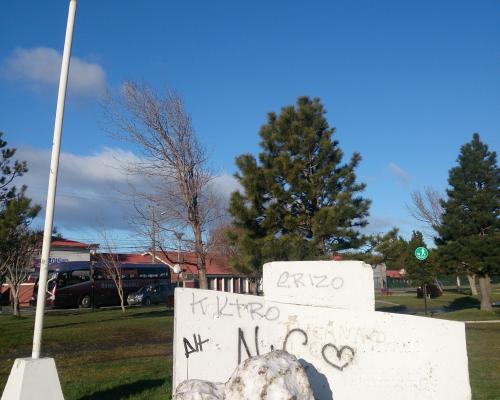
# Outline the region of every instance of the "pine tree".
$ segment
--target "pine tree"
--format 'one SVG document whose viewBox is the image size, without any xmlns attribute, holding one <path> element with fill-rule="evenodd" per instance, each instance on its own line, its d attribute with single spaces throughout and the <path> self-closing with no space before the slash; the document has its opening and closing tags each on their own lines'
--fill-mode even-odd
<svg viewBox="0 0 500 400">
<path fill-rule="evenodd" d="M 261 150 L 257 161 L 252 155 L 246 154 L 237 158 L 236 162 L 240 172 L 235 175 L 244 191 L 232 193 L 230 208 L 238 234 L 232 236 L 239 244 L 239 256 L 232 261 L 235 268 L 258 277 L 262 263 L 274 260 L 309 260 L 321 258 L 329 258 L 338 251 L 355 248 L 363 244 L 365 238 L 360 234 L 359 229 L 365 226 L 370 202 L 360 195 L 366 185 L 356 182 L 355 169 L 362 158 L 355 152 L 348 163 L 342 164 L 343 155 L 337 141 L 331 139 L 335 128 L 330 128 L 324 116 L 325 111 L 318 98 L 299 97 L 296 106 L 284 107 L 279 115 L 269 112 L 267 123 L 260 128 Z"/>
<path fill-rule="evenodd" d="M 441 261 L 451 269 L 460 268 L 463 272 L 475 274 L 479 277 L 482 310 L 491 310 L 491 291 L 490 276 L 500 272 L 500 170 L 497 165 L 496 153 L 489 150 L 487 145 L 481 142 L 479 135 L 475 133 L 471 142 L 462 146 L 458 159 L 458 165 L 450 170 L 448 182 L 450 187 L 447 191 L 448 199 L 442 202 L 444 210 L 442 225 L 438 227 L 438 235 L 436 239 Z"/>
<path fill-rule="evenodd" d="M 428 258 L 422 262 L 415 257 L 415 250 L 419 247 L 423 247 L 428 248 L 423 238 L 423 234 L 419 231 L 413 231 L 412 236 L 407 246 L 405 253 L 405 268 L 407 277 L 419 286 L 429 285 L 432 284 L 436 277 L 436 264 L 434 251 L 430 250 Z"/>
<path fill-rule="evenodd" d="M 25 161 L 13 161 L 12 158 L 16 152 L 16 148 L 7 148 L 7 142 L 2 139 L 4 133 L 0 131 L 0 148 L 1 152 L 0 165 L 0 201 L 4 207 L 6 201 L 16 196 L 16 187 L 12 183 L 16 177 L 21 176 L 27 171 L 27 165 Z"/>
<path fill-rule="evenodd" d="M 374 264 L 381 263 L 385 263 L 387 268 L 390 270 L 398 270 L 405 269 L 406 265 L 407 257 L 408 242 L 399 234 L 399 229 L 395 227 L 382 236 L 378 236 L 378 241 L 376 238 L 376 245 L 373 250 L 375 259 L 379 258 L 379 261 Z M 368 262 L 373 265 L 373 262 Z"/>
<path fill-rule="evenodd" d="M 26 278 L 33 265 L 33 256 L 39 235 L 29 229 L 29 225 L 41 208 L 37 205 L 32 205 L 31 200 L 25 196 L 26 189 L 25 185 L 19 189 L 14 186 L 14 180 L 27 171 L 27 165 L 25 161 L 12 160 L 17 149 L 7 147 L 7 142 L 1 139 L 4 133 L 0 132 L 0 147 L 1 151 L 0 164 L 0 285 L 4 280 L 8 283 L 13 303 L 13 313 L 19 317 L 19 295 L 20 287 Z"/>
</svg>

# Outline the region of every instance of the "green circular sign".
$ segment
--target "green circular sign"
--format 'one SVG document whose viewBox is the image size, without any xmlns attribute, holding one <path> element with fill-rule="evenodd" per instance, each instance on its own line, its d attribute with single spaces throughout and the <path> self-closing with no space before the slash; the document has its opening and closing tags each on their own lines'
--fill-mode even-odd
<svg viewBox="0 0 500 400">
<path fill-rule="evenodd" d="M 428 258 L 428 250 L 424 247 L 418 247 L 415 251 L 415 256 L 418 260 L 422 261 Z"/>
</svg>

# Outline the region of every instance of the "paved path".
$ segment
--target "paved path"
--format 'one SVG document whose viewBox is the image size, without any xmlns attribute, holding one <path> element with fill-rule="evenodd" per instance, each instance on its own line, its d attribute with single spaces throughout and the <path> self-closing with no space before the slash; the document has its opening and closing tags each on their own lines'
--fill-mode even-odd
<svg viewBox="0 0 500 400">
<path fill-rule="evenodd" d="M 471 324 L 475 324 L 492 323 L 500 323 L 500 320 L 487 320 L 481 321 L 482 320 L 478 321 L 462 321 L 465 323 Z"/>
<path fill-rule="evenodd" d="M 376 300 L 377 303 L 381 303 L 395 306 L 399 306 L 400 304 L 392 302 L 380 300 Z"/>
</svg>

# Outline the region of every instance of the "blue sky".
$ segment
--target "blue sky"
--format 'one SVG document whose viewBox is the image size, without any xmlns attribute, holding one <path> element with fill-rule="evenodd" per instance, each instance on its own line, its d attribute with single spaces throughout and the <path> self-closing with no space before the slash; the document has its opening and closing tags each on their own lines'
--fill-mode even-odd
<svg viewBox="0 0 500 400">
<path fill-rule="evenodd" d="M 454 165 L 461 144 L 470 140 L 474 131 L 497 152 L 500 140 L 500 80 L 500 3 L 496 1 L 290 1 L 215 2 L 117 1 L 79 0 L 74 34 L 72 67 L 63 134 L 61 174 L 55 224 L 70 237 L 90 240 L 97 220 L 111 229 L 121 229 L 120 240 L 137 243 L 138 237 L 127 233 L 108 182 L 121 179 L 113 170 L 99 167 L 104 160 L 114 160 L 117 152 L 123 157 L 133 157 L 134 149 L 107 136 L 102 129 L 102 114 L 98 105 L 99 94 L 106 88 L 116 89 L 126 79 L 148 82 L 159 90 L 171 85 L 182 95 L 193 118 L 198 135 L 209 149 L 213 168 L 222 173 L 225 189 L 235 187 L 229 176 L 235 172 L 234 158 L 243 153 L 259 153 L 258 129 L 266 121 L 266 113 L 293 103 L 299 95 L 320 96 L 328 112 L 327 117 L 347 157 L 358 150 L 363 158 L 357 177 L 368 185 L 365 195 L 372 200 L 370 231 L 380 232 L 397 225 L 406 236 L 419 226 L 406 209 L 412 191 L 428 186 L 445 191 L 448 170 Z M 30 196 L 44 205 L 57 90 L 58 58 L 63 46 L 68 1 L 55 1 L 11 1 L 0 4 L 0 127 L 6 138 L 33 167 L 24 181 L 30 185 Z"/>
</svg>

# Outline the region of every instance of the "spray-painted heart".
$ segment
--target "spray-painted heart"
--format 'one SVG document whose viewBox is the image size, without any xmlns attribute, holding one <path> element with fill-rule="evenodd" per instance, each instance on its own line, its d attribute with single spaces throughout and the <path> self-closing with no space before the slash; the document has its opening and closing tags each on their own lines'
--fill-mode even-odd
<svg viewBox="0 0 500 400">
<path fill-rule="evenodd" d="M 347 366 L 351 363 L 354 358 L 355 354 L 355 350 L 349 346 L 341 346 L 340 348 L 330 343 L 323 345 L 322 351 L 322 355 L 324 360 L 329 364 L 335 368 L 341 371 Z M 339 364 L 336 364 L 329 359 L 326 355 L 326 351 L 328 348 L 332 348 L 336 351 L 336 356 L 338 359 Z"/>
</svg>

